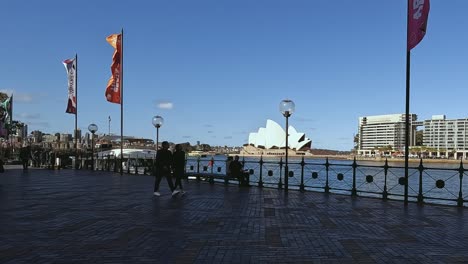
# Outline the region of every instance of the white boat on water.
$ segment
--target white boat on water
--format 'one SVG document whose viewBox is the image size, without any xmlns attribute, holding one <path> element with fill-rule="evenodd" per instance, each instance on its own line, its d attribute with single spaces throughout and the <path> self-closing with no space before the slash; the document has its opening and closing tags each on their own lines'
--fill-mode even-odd
<svg viewBox="0 0 468 264">
<path fill-rule="evenodd" d="M 152 149 L 123 149 L 122 166 L 124 171 L 130 170 L 130 173 L 134 173 L 136 167 L 139 169 L 138 173 L 143 174 L 144 169 L 144 165 L 142 160 L 151 160 L 155 159 L 156 155 L 156 150 Z M 97 162 L 98 166 L 106 160 L 108 159 L 112 160 L 121 158 L 121 149 L 110 149 L 112 150 L 101 151 L 96 153 Z"/>
<path fill-rule="evenodd" d="M 188 153 L 188 156 L 191 157 L 205 157 L 208 155 L 205 152 L 201 151 L 192 151 Z"/>
<path fill-rule="evenodd" d="M 124 149 L 123 150 L 123 157 L 124 159 L 133 158 L 148 159 L 152 159 L 156 157 L 156 150 L 152 149 L 130 149 L 126 148 Z M 108 156 L 119 158 L 121 157 L 121 149 L 110 149 L 112 150 L 100 151 L 102 152 L 97 152 L 97 157 L 100 158 L 106 159 Z"/>
</svg>

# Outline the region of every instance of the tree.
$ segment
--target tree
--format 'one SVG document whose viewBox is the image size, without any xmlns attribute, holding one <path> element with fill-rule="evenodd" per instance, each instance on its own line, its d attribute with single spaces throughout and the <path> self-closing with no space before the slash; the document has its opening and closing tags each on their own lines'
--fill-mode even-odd
<svg viewBox="0 0 468 264">
<path fill-rule="evenodd" d="M 358 149 L 359 145 L 359 134 L 356 134 L 354 137 L 354 141 L 353 139 L 354 145 L 354 149 Z"/>
<path fill-rule="evenodd" d="M 422 146 L 423 144 L 423 130 L 419 130 L 421 131 L 416 131 L 415 147 L 416 146 Z"/>
</svg>

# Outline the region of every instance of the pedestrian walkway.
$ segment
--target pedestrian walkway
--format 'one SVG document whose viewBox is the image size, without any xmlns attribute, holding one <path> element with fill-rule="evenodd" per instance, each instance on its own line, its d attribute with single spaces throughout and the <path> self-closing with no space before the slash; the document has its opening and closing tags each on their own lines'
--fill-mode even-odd
<svg viewBox="0 0 468 264">
<path fill-rule="evenodd" d="M 406 208 L 402 202 L 319 193 L 291 191 L 286 195 L 281 190 L 252 187 L 227 186 L 193 181 L 183 184 L 187 192 L 184 196 L 172 197 L 166 183 L 161 185 L 162 196 L 156 198 L 153 193 L 154 178 L 150 176 L 120 175 L 109 172 L 91 171 L 29 169 L 26 173 L 18 168 L 7 166 L 7 172 L 0 174 L 0 263 L 297 263 L 468 263 L 468 209 L 444 206 L 409 204 Z"/>
</svg>

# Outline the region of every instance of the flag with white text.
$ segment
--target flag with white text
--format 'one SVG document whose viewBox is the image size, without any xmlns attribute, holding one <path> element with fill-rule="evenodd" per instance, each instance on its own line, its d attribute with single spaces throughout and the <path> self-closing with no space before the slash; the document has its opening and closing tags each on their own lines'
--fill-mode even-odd
<svg viewBox="0 0 468 264">
<path fill-rule="evenodd" d="M 408 0 L 408 10 L 407 41 L 407 51 L 409 51 L 417 45 L 424 37 L 426 33 L 430 4 L 429 0 Z"/>
<path fill-rule="evenodd" d="M 66 111 L 66 113 L 75 114 L 77 113 L 77 108 L 76 87 L 76 60 L 74 59 L 68 59 L 64 61 L 63 62 L 67 72 L 68 82 L 68 101 Z"/>
</svg>

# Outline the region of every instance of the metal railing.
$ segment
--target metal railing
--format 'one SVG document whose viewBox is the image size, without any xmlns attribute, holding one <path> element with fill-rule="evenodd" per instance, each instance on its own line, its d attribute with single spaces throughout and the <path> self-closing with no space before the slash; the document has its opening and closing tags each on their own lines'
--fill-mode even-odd
<svg viewBox="0 0 468 264">
<path fill-rule="evenodd" d="M 385 200 L 402 200 L 406 199 L 404 190 L 405 184 L 404 166 L 399 163 L 387 162 L 370 162 L 351 160 L 325 160 L 302 159 L 296 160 L 289 160 L 288 165 L 289 189 L 295 189 L 301 191 L 312 191 L 378 198 Z M 461 160 L 459 164 L 445 165 L 441 167 L 434 167 L 429 163 L 425 164 L 422 159 L 417 163 L 411 163 L 408 170 L 408 201 L 416 202 L 420 204 L 428 203 L 433 204 L 455 205 L 459 207 L 468 206 L 468 182 L 464 179 L 468 171 Z M 244 169 L 250 173 L 250 184 L 260 187 L 284 189 L 284 162 L 282 158 L 273 160 L 261 158 L 242 158 Z M 188 157 L 186 161 L 186 175 L 195 175 L 196 180 L 206 180 L 213 184 L 217 182 L 227 183 L 224 178 L 227 172 L 227 159 L 211 158 L 206 159 Z M 154 159 L 137 158 L 125 159 L 124 173 L 154 175 Z M 110 155 L 102 156 L 94 154 L 95 170 L 101 170 L 119 172 L 119 158 Z M 91 160 L 90 155 L 83 155 L 81 163 L 83 168 L 91 169 Z"/>
</svg>

